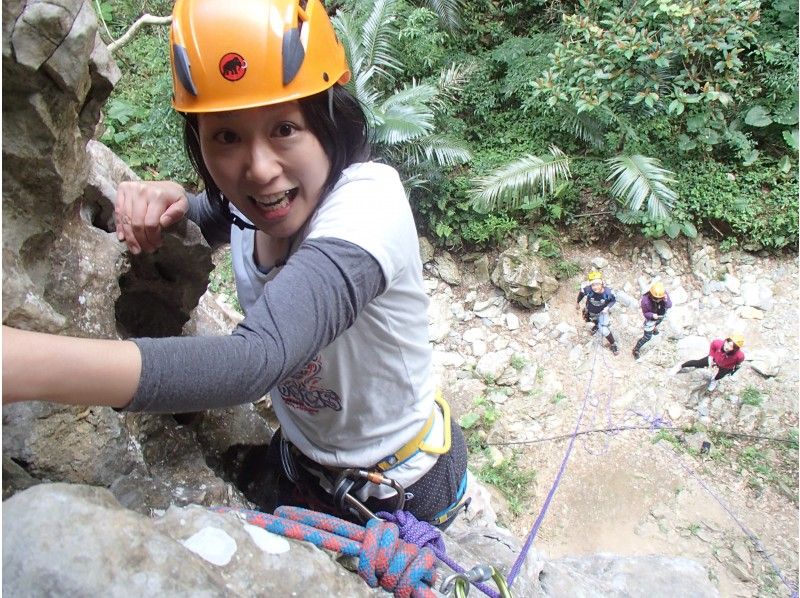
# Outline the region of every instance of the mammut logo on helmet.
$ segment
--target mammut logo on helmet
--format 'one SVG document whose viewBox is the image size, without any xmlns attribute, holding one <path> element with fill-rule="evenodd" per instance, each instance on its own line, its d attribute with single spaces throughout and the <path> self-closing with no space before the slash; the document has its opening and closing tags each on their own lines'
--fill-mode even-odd
<svg viewBox="0 0 800 598">
<path fill-rule="evenodd" d="M 247 64 L 245 60 L 240 54 L 231 52 L 222 57 L 219 64 L 219 69 L 222 76 L 229 81 L 238 81 L 245 75 L 247 68 Z"/>
</svg>

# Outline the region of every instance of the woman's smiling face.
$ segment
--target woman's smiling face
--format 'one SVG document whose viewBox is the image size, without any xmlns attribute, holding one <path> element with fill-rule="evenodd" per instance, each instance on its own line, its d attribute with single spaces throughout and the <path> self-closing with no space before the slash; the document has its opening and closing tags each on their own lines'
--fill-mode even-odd
<svg viewBox="0 0 800 598">
<path fill-rule="evenodd" d="M 330 162 L 320 142 L 308 127 L 299 106 L 295 101 L 281 104 L 219 113 L 203 113 L 198 115 L 199 138 L 203 159 L 212 177 L 224 196 L 240 210 L 258 229 L 275 238 L 290 238 L 303 226 L 318 205 L 323 187 L 330 171 Z"/>
</svg>

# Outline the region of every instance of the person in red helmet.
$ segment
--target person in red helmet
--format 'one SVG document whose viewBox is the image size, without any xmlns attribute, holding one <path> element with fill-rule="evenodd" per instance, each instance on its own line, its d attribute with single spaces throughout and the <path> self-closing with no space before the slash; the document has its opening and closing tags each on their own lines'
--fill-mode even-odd
<svg viewBox="0 0 800 598">
<path fill-rule="evenodd" d="M 163 229 L 186 217 L 196 222 L 211 245 L 230 244 L 238 297 L 246 318 L 229 336 L 115 340 L 80 339 L 41 334 L 4 327 L 3 402 L 41 400 L 84 405 L 105 405 L 128 411 L 181 413 L 254 402 L 269 391 L 280 424 L 262 469 L 278 466 L 282 487 L 299 488 L 302 497 L 326 502 L 334 514 L 358 521 L 365 512 L 351 509 L 351 497 L 371 511 L 392 511 L 399 503 L 419 519 L 445 528 L 466 503 L 467 444 L 434 383 L 427 317 L 428 300 L 423 283 L 416 228 L 400 177 L 392 167 L 369 160 L 367 120 L 358 100 L 343 86 L 351 78 L 344 51 L 320 0 L 178 0 L 174 5 L 170 39 L 175 109 L 183 116 L 186 150 L 206 189 L 195 197 L 173 182 L 127 182 L 118 187 L 115 210 L 117 236 L 134 255 L 160 248 Z M 368 479 L 340 479 L 344 469 L 375 473 Z"/>
<path fill-rule="evenodd" d="M 741 334 L 735 333 L 724 339 L 716 339 L 711 342 L 708 356 L 694 360 L 686 361 L 670 370 L 670 374 L 678 374 L 696 368 L 717 367 L 717 373 L 708 385 L 707 390 L 712 391 L 717 388 L 720 379 L 736 372 L 745 358 L 742 348 L 744 344 L 744 338 Z"/>
</svg>

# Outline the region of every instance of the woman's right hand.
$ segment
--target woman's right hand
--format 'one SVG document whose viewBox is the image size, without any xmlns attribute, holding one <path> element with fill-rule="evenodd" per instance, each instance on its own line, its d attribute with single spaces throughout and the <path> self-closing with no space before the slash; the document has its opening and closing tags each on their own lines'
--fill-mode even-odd
<svg viewBox="0 0 800 598">
<path fill-rule="evenodd" d="M 162 230 L 178 222 L 185 217 L 189 206 L 188 199 L 184 190 L 179 184 L 169 181 L 131 181 L 122 183 L 118 186 L 115 207 L 115 222 L 118 241 L 125 241 L 131 253 L 138 254 L 142 252 L 152 253 L 162 245 Z"/>
</svg>

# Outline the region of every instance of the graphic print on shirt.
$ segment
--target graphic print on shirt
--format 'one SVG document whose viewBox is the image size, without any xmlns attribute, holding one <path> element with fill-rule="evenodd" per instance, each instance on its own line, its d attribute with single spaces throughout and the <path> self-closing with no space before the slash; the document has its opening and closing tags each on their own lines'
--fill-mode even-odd
<svg viewBox="0 0 800 598">
<path fill-rule="evenodd" d="M 278 390 L 283 400 L 290 407 L 313 415 L 323 408 L 327 408 L 339 412 L 342 408 L 341 398 L 333 391 L 328 389 L 319 388 L 319 373 L 321 369 L 321 357 L 318 355 L 312 360 L 306 366 L 278 385 Z"/>
</svg>

